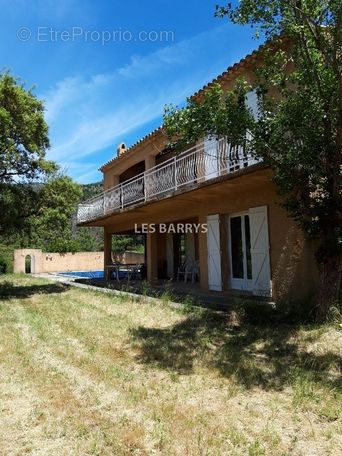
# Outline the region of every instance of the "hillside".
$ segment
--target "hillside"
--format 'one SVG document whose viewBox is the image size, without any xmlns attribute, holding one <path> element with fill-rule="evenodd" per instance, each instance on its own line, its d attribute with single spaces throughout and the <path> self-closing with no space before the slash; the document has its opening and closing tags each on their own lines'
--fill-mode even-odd
<svg viewBox="0 0 342 456">
<path fill-rule="evenodd" d="M 83 194 L 82 201 L 85 201 L 98 195 L 103 192 L 103 181 L 98 182 L 86 184 L 82 184 Z"/>
</svg>

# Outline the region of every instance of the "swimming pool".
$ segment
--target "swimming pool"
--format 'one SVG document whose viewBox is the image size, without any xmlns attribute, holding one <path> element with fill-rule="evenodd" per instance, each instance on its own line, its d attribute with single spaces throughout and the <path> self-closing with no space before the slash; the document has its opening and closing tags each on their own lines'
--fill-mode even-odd
<svg viewBox="0 0 342 456">
<path fill-rule="evenodd" d="M 98 279 L 103 279 L 104 277 L 104 271 L 102 270 L 97 270 L 93 271 L 71 271 L 58 273 L 58 275 L 67 276 L 75 278 L 79 278 Z M 128 271 L 124 269 L 120 269 L 119 272 L 119 279 L 127 279 L 128 277 L 129 272 Z M 116 278 L 116 272 L 112 270 L 112 278 Z"/>
<path fill-rule="evenodd" d="M 68 276 L 78 278 L 104 278 L 104 271 L 102 270 L 97 270 L 95 271 L 71 271 L 58 273 L 58 275 Z"/>
</svg>

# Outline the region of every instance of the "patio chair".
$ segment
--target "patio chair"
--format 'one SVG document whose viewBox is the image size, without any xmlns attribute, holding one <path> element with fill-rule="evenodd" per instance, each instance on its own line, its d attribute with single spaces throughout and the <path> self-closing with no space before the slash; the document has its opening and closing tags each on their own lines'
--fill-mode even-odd
<svg viewBox="0 0 342 456">
<path fill-rule="evenodd" d="M 135 264 L 137 265 L 133 265 L 128 268 L 128 280 L 131 280 L 131 278 L 135 279 L 139 278 L 141 281 L 142 277 L 142 272 L 143 264 Z"/>
<path fill-rule="evenodd" d="M 184 282 L 187 283 L 188 278 L 191 278 L 191 282 L 194 283 L 197 276 L 198 279 L 199 273 L 199 261 L 197 260 L 193 261 L 187 260 L 185 260 L 178 269 L 177 274 L 177 281 L 179 281 L 181 276 L 184 276 Z"/>
</svg>

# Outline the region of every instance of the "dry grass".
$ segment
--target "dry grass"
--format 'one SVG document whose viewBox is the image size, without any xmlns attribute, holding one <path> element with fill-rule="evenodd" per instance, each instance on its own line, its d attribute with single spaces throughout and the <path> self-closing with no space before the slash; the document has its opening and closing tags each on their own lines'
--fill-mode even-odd
<svg viewBox="0 0 342 456">
<path fill-rule="evenodd" d="M 166 302 L 156 305 L 128 301 L 123 298 L 78 289 L 24 276 L 1 276 L 0 282 L 0 455 L 192 455 L 291 456 L 338 455 L 342 453 L 342 384 L 341 379 L 342 333 L 338 326 L 306 327 L 243 324 L 239 327 L 228 323 L 225 318 L 202 312 L 185 313 L 172 309 Z"/>
</svg>

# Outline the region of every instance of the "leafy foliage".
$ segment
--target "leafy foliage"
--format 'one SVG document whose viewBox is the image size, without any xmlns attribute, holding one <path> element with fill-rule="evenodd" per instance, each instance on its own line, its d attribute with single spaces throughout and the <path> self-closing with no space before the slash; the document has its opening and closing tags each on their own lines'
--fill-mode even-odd
<svg viewBox="0 0 342 456">
<path fill-rule="evenodd" d="M 49 146 L 48 131 L 48 127 L 44 119 L 44 106 L 42 102 L 35 97 L 31 89 L 26 91 L 23 84 L 8 73 L 0 74 L 0 183 L 18 181 L 18 179 L 33 179 L 38 177 L 42 174 L 47 174 L 56 169 L 55 163 L 45 160 L 45 153 Z"/>
<path fill-rule="evenodd" d="M 0 234 L 9 233 L 19 229 L 24 229 L 27 218 L 35 212 L 37 201 L 37 194 L 35 186 L 27 184 L 47 176 L 56 171 L 57 167 L 56 163 L 45 160 L 45 153 L 49 146 L 48 127 L 44 119 L 44 104 L 34 96 L 32 89 L 26 90 L 22 83 L 7 72 L 0 75 Z"/>
<path fill-rule="evenodd" d="M 214 84 L 210 90 L 205 91 L 202 98 L 188 98 L 186 108 L 180 109 L 173 105 L 165 106 L 164 121 L 164 126 L 171 141 L 170 146 L 180 150 L 186 146 L 192 144 L 205 135 L 212 136 L 227 136 L 230 142 L 237 144 L 245 141 L 245 133 L 247 129 L 251 124 L 252 115 L 245 105 L 245 97 L 250 85 L 241 79 L 236 81 L 235 89 L 225 92 L 219 84 Z"/>
<path fill-rule="evenodd" d="M 40 248 L 59 252 L 85 250 L 101 250 L 103 246 L 103 234 L 97 228 L 75 228 L 75 209 L 77 203 L 100 192 L 101 183 L 85 185 L 83 189 L 69 178 L 58 173 L 58 166 L 53 162 L 46 160 L 45 155 L 49 146 L 48 127 L 44 119 L 44 103 L 35 97 L 32 89 L 27 90 L 22 82 L 7 72 L 0 75 L 0 240 L 5 250 L 22 247 Z M 3 260 L 7 270 L 11 268 L 7 260 Z"/>
<path fill-rule="evenodd" d="M 50 250 L 50 245 L 62 245 L 70 241 L 71 235 L 71 217 L 75 210 L 75 207 L 81 198 L 82 194 L 81 186 L 74 182 L 70 177 L 57 175 L 48 180 L 42 187 L 39 193 L 39 205 L 37 213 L 31 217 L 29 221 L 31 234 L 30 239 L 33 244 L 47 250 Z"/>
<path fill-rule="evenodd" d="M 17 220 L 18 224 L 15 228 L 12 223 L 12 229 L 7 228 L 6 233 L 0 236 L 0 251 L 2 247 L 6 249 L 25 248 L 40 248 L 45 251 L 58 252 L 97 251 L 103 250 L 103 233 L 101 228 L 76 227 L 76 205 L 84 200 L 83 187 L 74 182 L 71 178 L 56 173 L 45 182 L 37 184 L 25 184 L 15 186 L 8 193 L 8 221 Z M 17 210 L 14 199 L 15 194 L 19 200 L 21 196 L 20 187 L 24 188 L 24 194 L 30 191 L 34 196 L 35 202 L 33 211 L 32 198 L 30 198 L 27 205 L 28 209 L 24 226 L 20 226 L 21 218 L 16 216 Z M 88 189 L 94 184 L 88 184 Z M 6 268 L 11 271 L 11 266 Z"/>
<path fill-rule="evenodd" d="M 103 182 L 101 181 L 99 182 L 88 184 L 83 184 L 82 187 L 83 192 L 82 201 L 86 201 L 87 200 L 95 197 L 103 192 Z"/>
<path fill-rule="evenodd" d="M 0 183 L 0 235 L 8 237 L 18 235 L 19 231 L 24 232 L 28 230 L 28 218 L 34 214 L 37 209 L 38 201 L 38 197 L 37 188 L 31 185 L 19 183 L 17 184 Z"/>
<path fill-rule="evenodd" d="M 1 245 L 0 243 L 0 274 L 3 273 L 13 272 L 13 249 L 11 246 Z"/>
<path fill-rule="evenodd" d="M 116 253 L 122 253 L 127 250 L 134 251 L 141 253 L 143 253 L 144 249 L 143 244 L 144 246 L 143 235 L 113 235 L 112 240 L 112 250 Z"/>
<path fill-rule="evenodd" d="M 164 124 L 173 145 L 181 147 L 195 141 L 205 135 L 224 135 L 232 142 L 239 143 L 244 141 L 247 129 L 252 133 L 252 139 L 247 147 L 266 162 L 275 172 L 275 181 L 284 197 L 284 204 L 290 214 L 302 227 L 308 235 L 321 241 L 316 257 L 321 271 L 320 288 L 317 300 L 318 314 L 323 318 L 329 306 L 338 298 L 341 279 L 342 231 L 341 167 L 342 142 L 342 4 L 340 0 L 242 0 L 238 3 L 216 8 L 216 16 L 227 17 L 236 24 L 248 24 L 257 27 L 257 34 L 263 33 L 269 40 L 259 53 L 263 63 L 255 68 L 256 88 L 259 98 L 259 115 L 254 117 L 242 101 L 251 87 L 238 80 L 234 90 L 223 93 L 221 88 L 214 85 L 202 96 L 190 99 L 184 109 L 166 108 Z"/>
</svg>

